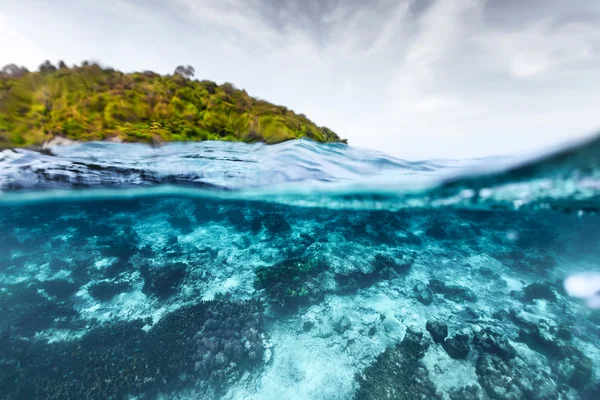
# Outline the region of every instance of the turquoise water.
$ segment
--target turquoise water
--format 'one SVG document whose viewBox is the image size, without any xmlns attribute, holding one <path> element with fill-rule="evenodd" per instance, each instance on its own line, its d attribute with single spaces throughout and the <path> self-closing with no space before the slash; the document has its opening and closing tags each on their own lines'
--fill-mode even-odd
<svg viewBox="0 0 600 400">
<path fill-rule="evenodd" d="M 496 159 L 410 162 L 346 146 L 297 141 L 274 146 L 221 143 L 172 144 L 154 148 L 138 145 L 94 143 L 53 148 L 49 151 L 4 150 L 0 159 L 0 398 L 184 399 L 600 399 L 600 269 L 600 144 L 595 140 L 534 160 Z"/>
</svg>

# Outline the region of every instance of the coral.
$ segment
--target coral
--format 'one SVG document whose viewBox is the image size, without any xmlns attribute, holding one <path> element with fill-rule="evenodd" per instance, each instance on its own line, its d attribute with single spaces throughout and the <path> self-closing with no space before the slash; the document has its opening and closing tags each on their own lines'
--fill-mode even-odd
<svg viewBox="0 0 600 400">
<path fill-rule="evenodd" d="M 545 273 L 555 267 L 558 263 L 554 255 L 539 249 L 535 251 L 524 251 L 520 249 L 516 249 L 508 252 L 492 254 L 494 257 L 509 267 L 522 272 L 529 272 L 541 274 Z"/>
<path fill-rule="evenodd" d="M 447 231 L 448 229 L 448 225 L 440 220 L 435 220 L 426 228 L 425 233 L 426 235 L 435 239 L 446 239 L 449 235 Z"/>
<path fill-rule="evenodd" d="M 25 342 L 8 338 L 0 335 L 0 360 L 12 360 L 8 362 L 0 361 L 0 389 L 5 399 L 36 398 L 80 398 L 95 399 L 140 397 L 145 398 L 155 398 L 158 391 L 165 393 L 181 388 L 190 387 L 199 382 L 206 382 L 217 391 L 227 380 L 233 380 L 243 372 L 262 362 L 263 346 L 261 330 L 262 307 L 256 302 L 234 303 L 222 297 L 212 301 L 198 303 L 180 308 L 166 315 L 147 332 L 142 329 L 144 322 L 140 320 L 114 323 L 97 327 L 87 333 L 79 340 L 50 344 L 40 341 Z"/>
<path fill-rule="evenodd" d="M 485 353 L 498 356 L 502 360 L 507 361 L 516 356 L 516 352 L 513 346 L 504 338 L 490 329 L 486 328 L 474 334 L 473 342 L 477 349 Z"/>
<path fill-rule="evenodd" d="M 60 301 L 64 301 L 69 299 L 69 297 L 76 293 L 79 288 L 79 285 L 65 279 L 53 279 L 40 282 L 39 285 L 46 293 Z"/>
<path fill-rule="evenodd" d="M 207 310 L 202 330 L 196 336 L 198 348 L 198 360 L 195 364 L 195 369 L 201 377 L 209 380 L 219 387 L 223 385 L 232 376 L 237 376 L 250 367 L 261 362 L 265 351 L 261 331 L 261 323 L 262 305 L 256 301 L 246 302 L 243 307 L 237 304 L 215 299 Z"/>
<path fill-rule="evenodd" d="M 420 361 L 428 347 L 423 338 L 423 334 L 418 328 L 409 327 L 403 340 L 397 345 L 388 349 L 360 374 L 356 376 L 359 386 L 354 398 L 358 400 L 367 399 L 371 400 L 386 399 L 406 400 L 419 399 L 443 399 L 429 378 L 429 374 L 424 364 Z"/>
<path fill-rule="evenodd" d="M 153 295 L 160 299 L 168 298 L 174 294 L 184 280 L 187 274 L 187 265 L 183 263 L 173 263 L 162 266 L 151 268 L 147 266 L 142 267 L 141 274 L 144 280 L 142 292 L 147 295 Z"/>
<path fill-rule="evenodd" d="M 353 292 L 359 289 L 368 287 L 381 280 L 389 279 L 400 273 L 404 273 L 411 266 L 414 261 L 415 255 L 413 252 L 405 252 L 403 253 L 398 253 L 396 258 L 387 254 L 377 253 L 373 258 L 371 262 L 372 269 L 369 271 L 354 270 L 350 272 L 341 274 L 336 274 L 334 278 L 338 284 L 340 292 Z"/>
<path fill-rule="evenodd" d="M 7 286 L 5 290 L 0 291 L 0 313 L 4 316 L 0 321 L 0 334 L 3 332 L 11 332 L 13 335 L 31 337 L 36 333 L 52 327 L 55 321 L 66 320 L 71 320 L 76 316 L 76 312 L 68 302 L 51 300 L 39 293 L 37 284 L 20 283 L 13 285 Z"/>
<path fill-rule="evenodd" d="M 515 378 L 510 369 L 501 358 L 492 354 L 484 353 L 479 356 L 476 365 L 476 372 L 479 378 L 479 382 L 486 391 L 490 398 L 500 400 L 516 400 L 524 398 L 522 391 L 516 383 Z"/>
<path fill-rule="evenodd" d="M 572 387 L 576 389 L 580 389 L 590 382 L 592 375 L 593 364 L 591 359 L 580 350 L 572 346 L 565 346 L 561 351 L 556 369 L 558 376 L 565 380 Z"/>
<path fill-rule="evenodd" d="M 100 281 L 94 283 L 88 287 L 88 293 L 94 298 L 101 301 L 109 301 L 115 296 L 120 293 L 125 292 L 131 289 L 131 285 L 126 282 Z"/>
<path fill-rule="evenodd" d="M 266 229 L 270 232 L 274 234 L 278 234 L 289 233 L 291 230 L 291 225 L 287 221 L 283 215 L 279 213 L 268 213 L 260 218 L 260 224 Z"/>
<path fill-rule="evenodd" d="M 449 393 L 450 400 L 483 400 L 484 398 L 478 385 L 468 385 L 461 388 L 455 388 L 450 390 Z"/>
<path fill-rule="evenodd" d="M 256 278 L 254 283 L 255 289 L 264 289 L 273 302 L 285 309 L 294 308 L 307 303 L 312 300 L 316 300 L 324 295 L 316 278 L 325 268 L 324 264 L 318 260 L 312 259 L 289 259 L 268 267 L 259 267 L 255 270 Z"/>
</svg>

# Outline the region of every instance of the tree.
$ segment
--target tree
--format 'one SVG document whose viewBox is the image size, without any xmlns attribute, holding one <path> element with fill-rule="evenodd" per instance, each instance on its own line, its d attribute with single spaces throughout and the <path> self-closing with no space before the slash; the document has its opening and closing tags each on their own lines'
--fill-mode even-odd
<svg viewBox="0 0 600 400">
<path fill-rule="evenodd" d="M 64 61 L 60 60 L 58 63 L 58 68 L 61 69 L 67 69 L 68 67 L 65 63 Z"/>
<path fill-rule="evenodd" d="M 175 68 L 174 75 L 179 75 L 187 79 L 191 79 L 194 75 L 195 73 L 195 69 L 191 66 L 190 65 L 184 66 L 181 65 Z"/>
<path fill-rule="evenodd" d="M 9 64 L 5 66 L 0 71 L 0 75 L 6 75 L 14 78 L 18 78 L 29 72 L 25 67 L 19 67 L 15 64 Z"/>
<path fill-rule="evenodd" d="M 48 60 L 47 60 L 39 66 L 39 69 L 40 73 L 44 74 L 45 73 L 50 73 L 55 71 L 58 69 Z"/>
</svg>

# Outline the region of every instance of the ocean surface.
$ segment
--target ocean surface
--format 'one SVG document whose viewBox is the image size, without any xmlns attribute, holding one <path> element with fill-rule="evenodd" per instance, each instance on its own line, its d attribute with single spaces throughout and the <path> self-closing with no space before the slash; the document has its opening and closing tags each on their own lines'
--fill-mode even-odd
<svg viewBox="0 0 600 400">
<path fill-rule="evenodd" d="M 591 139 L 554 152 L 526 159 L 504 158 L 411 162 L 340 144 L 324 145 L 302 140 L 271 146 L 221 142 L 175 143 L 154 147 L 134 144 L 90 143 L 54 147 L 38 151 L 21 149 L 0 151 L 0 399 L 487 399 L 600 399 L 600 139 Z"/>
</svg>

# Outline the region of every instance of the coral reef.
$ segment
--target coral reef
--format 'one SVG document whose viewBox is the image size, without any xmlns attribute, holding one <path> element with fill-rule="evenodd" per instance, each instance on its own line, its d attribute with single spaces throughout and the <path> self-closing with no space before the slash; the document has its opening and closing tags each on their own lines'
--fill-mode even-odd
<svg viewBox="0 0 600 400">
<path fill-rule="evenodd" d="M 357 376 L 359 387 L 354 398 L 358 400 L 367 399 L 373 400 L 382 399 L 442 399 L 442 397 L 437 391 L 434 384 L 430 381 L 426 367 L 420 361 L 428 347 L 427 342 L 423 340 L 423 334 L 418 328 L 409 327 L 403 340 L 396 346 L 388 349 L 378 357 L 376 361 L 361 374 Z"/>
<path fill-rule="evenodd" d="M 159 390 L 163 392 L 192 386 L 199 381 L 208 383 L 208 390 L 219 391 L 222 385 L 238 378 L 241 373 L 262 362 L 263 347 L 261 315 L 263 310 L 258 302 L 235 303 L 223 298 L 208 302 L 202 302 L 180 308 L 166 315 L 147 331 L 143 329 L 145 323 L 141 320 L 113 323 L 93 328 L 78 340 L 51 344 L 40 342 L 28 342 L 12 339 L 3 334 L 0 338 L 0 389 L 5 399 L 34 398 L 87 398 L 91 399 L 124 398 L 131 396 L 153 396 Z"/>
</svg>

